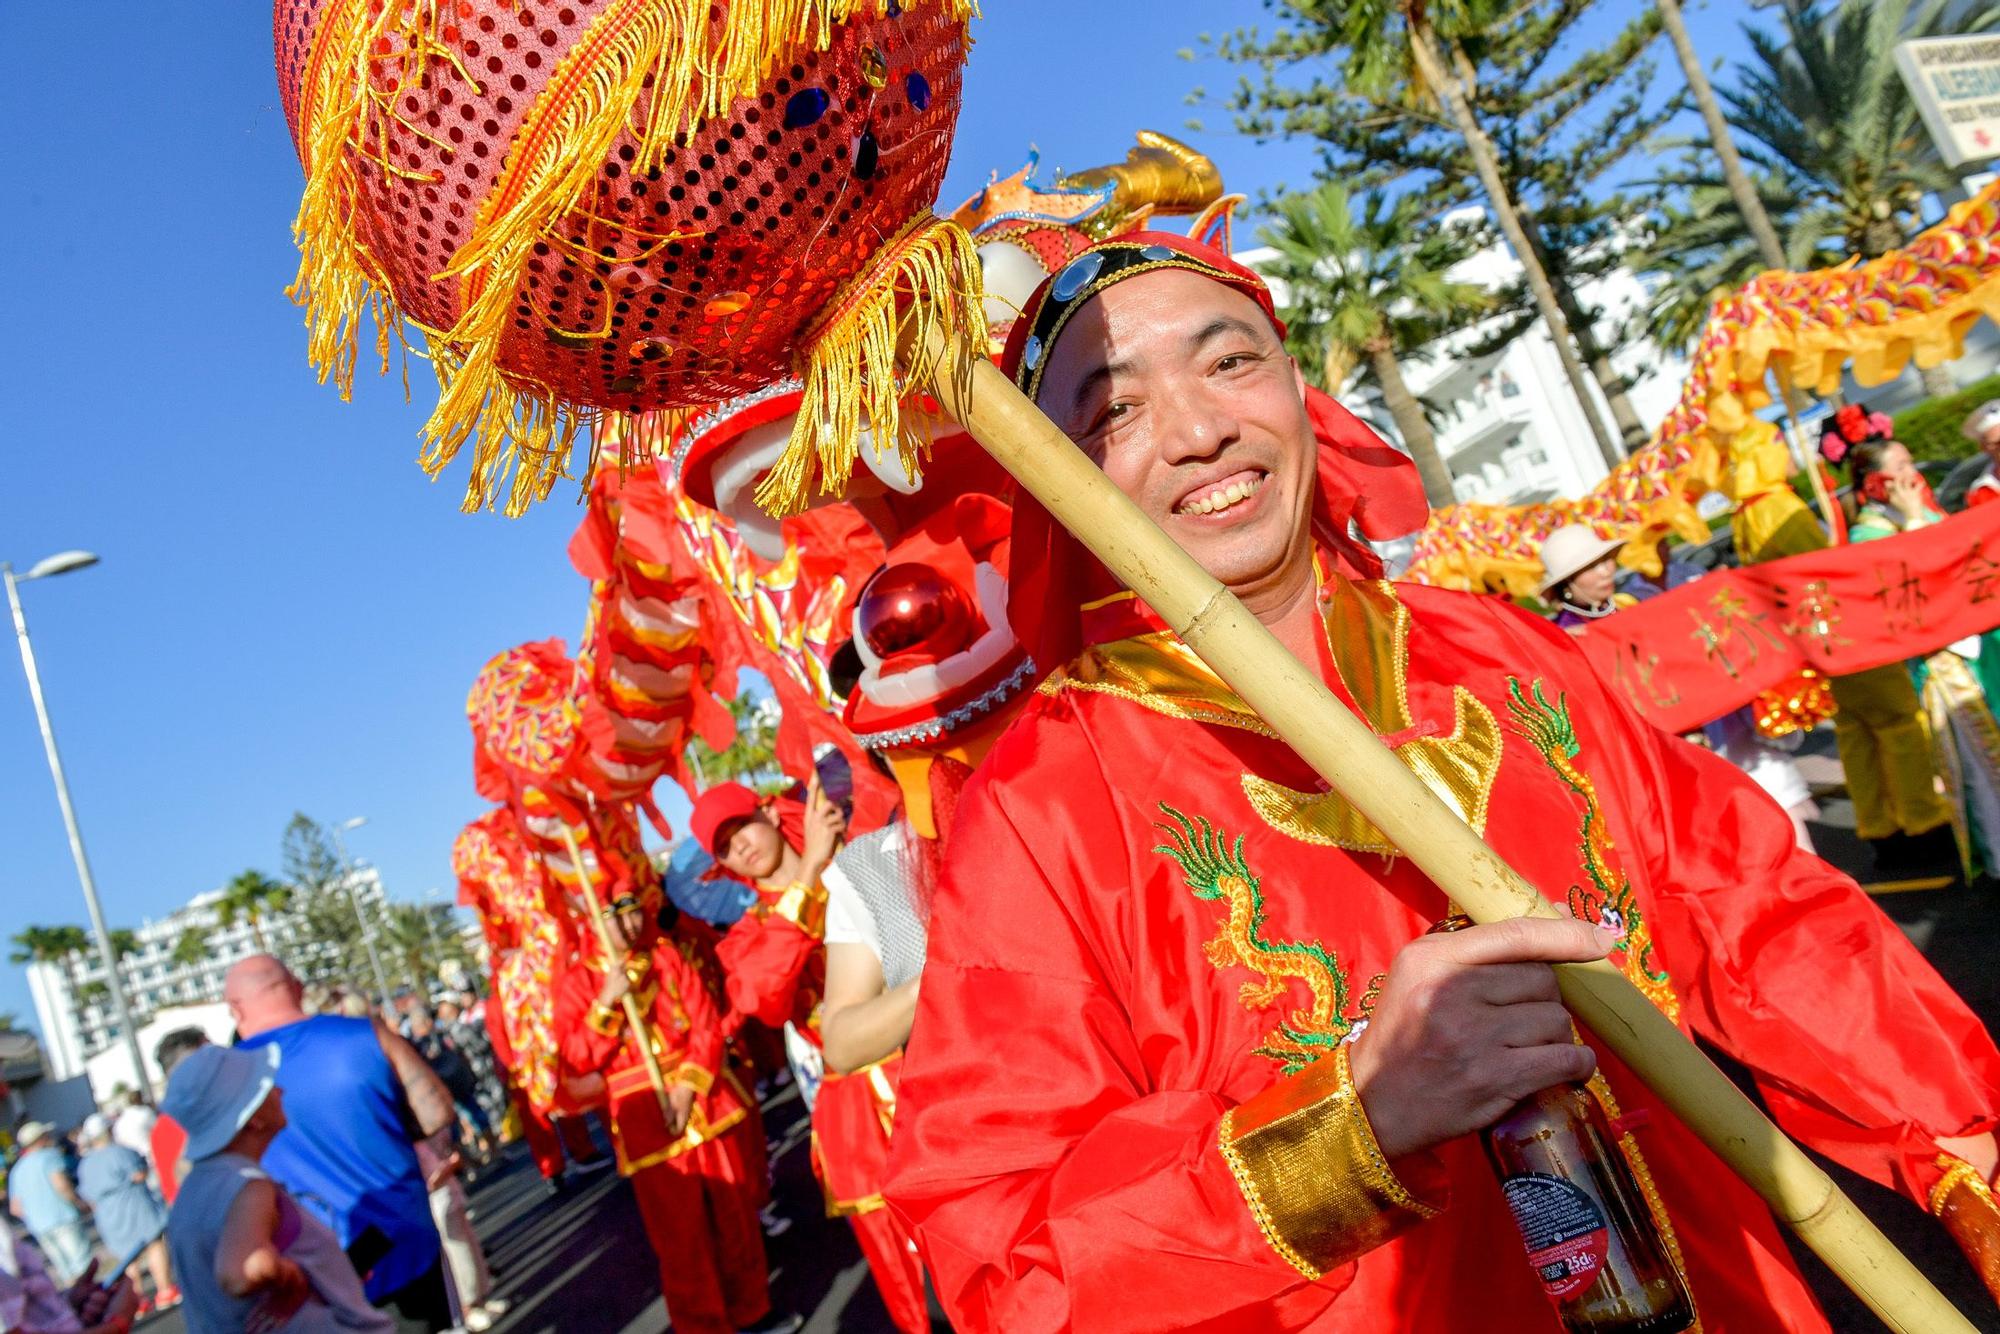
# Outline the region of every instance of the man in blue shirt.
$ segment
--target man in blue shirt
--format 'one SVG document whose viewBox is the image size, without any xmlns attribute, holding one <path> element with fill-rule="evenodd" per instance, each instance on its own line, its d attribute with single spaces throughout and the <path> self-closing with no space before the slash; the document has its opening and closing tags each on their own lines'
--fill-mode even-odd
<svg viewBox="0 0 2000 1334">
<path fill-rule="evenodd" d="M 56 1146 L 54 1126 L 30 1120 L 16 1133 L 21 1153 L 7 1177 L 10 1212 L 24 1224 L 43 1252 L 50 1270 L 59 1284 L 69 1284 L 82 1274 L 89 1261 L 92 1247 L 82 1208 Z"/>
<path fill-rule="evenodd" d="M 440 1331 L 452 1325 L 441 1263 L 440 1240 L 429 1208 L 429 1185 L 419 1167 L 412 1141 L 442 1136 L 456 1121 L 451 1094 L 409 1043 L 375 1019 L 304 1013 L 302 984 L 278 959 L 255 954 L 230 967 L 223 990 L 244 1049 L 276 1044 L 284 1052 L 276 1080 L 284 1093 L 288 1125 L 273 1141 L 262 1162 L 263 1169 L 333 1230 L 363 1275 L 369 1301 L 396 1310 L 405 1329 Z M 448 1142 L 439 1157 L 450 1159 Z"/>
</svg>

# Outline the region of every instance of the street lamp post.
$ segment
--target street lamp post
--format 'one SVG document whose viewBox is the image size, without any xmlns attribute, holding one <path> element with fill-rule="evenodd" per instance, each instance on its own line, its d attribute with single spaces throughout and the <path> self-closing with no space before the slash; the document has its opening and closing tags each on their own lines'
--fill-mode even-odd
<svg viewBox="0 0 2000 1334">
<path fill-rule="evenodd" d="M 4 580 L 9 605 L 28 684 L 77 872 L 81 883 L 110 994 L 139 1088 L 151 1099 L 154 1091 L 144 1060 L 72 802 L 46 703 L 18 590 L 19 583 L 78 570 L 97 563 L 95 554 L 71 550 L 46 558 L 18 576 L 10 563 L 0 562 L 0 580 Z"/>
<path fill-rule="evenodd" d="M 333 828 L 333 833 L 340 858 L 343 884 L 359 926 L 378 994 L 378 1002 L 383 1018 L 393 1024 L 395 1018 L 385 976 L 376 946 L 373 928 L 362 910 L 353 885 L 354 872 L 345 847 L 344 833 L 359 828 L 367 823 L 366 817 L 356 816 Z"/>
</svg>

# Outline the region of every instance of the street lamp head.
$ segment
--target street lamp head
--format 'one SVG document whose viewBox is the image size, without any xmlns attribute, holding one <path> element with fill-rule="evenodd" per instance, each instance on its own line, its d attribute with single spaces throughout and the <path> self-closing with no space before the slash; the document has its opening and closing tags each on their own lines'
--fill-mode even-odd
<svg viewBox="0 0 2000 1334">
<path fill-rule="evenodd" d="M 26 581 L 67 573 L 96 564 L 100 558 L 93 553 L 80 550 L 69 550 L 52 555 L 38 562 L 21 577 Z"/>
</svg>

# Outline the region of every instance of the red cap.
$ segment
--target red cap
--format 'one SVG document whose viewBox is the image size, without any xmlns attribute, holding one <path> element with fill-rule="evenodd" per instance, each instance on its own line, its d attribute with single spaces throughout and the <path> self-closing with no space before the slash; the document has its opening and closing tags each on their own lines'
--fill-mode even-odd
<svg viewBox="0 0 2000 1334">
<path fill-rule="evenodd" d="M 717 785 L 702 792 L 694 803 L 690 820 L 691 830 L 699 845 L 712 855 L 719 855 L 716 839 L 721 830 L 731 822 L 754 815 L 761 805 L 760 798 L 749 788 L 739 783 L 730 782 Z"/>
</svg>

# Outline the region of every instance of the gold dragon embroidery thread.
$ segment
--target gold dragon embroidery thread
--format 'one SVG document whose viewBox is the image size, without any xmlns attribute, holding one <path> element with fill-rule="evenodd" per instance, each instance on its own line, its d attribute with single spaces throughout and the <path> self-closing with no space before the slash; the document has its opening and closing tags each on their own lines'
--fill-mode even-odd
<svg viewBox="0 0 2000 1334">
<path fill-rule="evenodd" d="M 1318 943 L 1265 939 L 1265 908 L 1260 881 L 1245 861 L 1241 834 L 1232 843 L 1204 817 L 1190 817 L 1162 801 L 1158 808 L 1168 819 L 1155 825 L 1167 840 L 1153 849 L 1175 861 L 1195 898 L 1227 905 L 1215 936 L 1204 944 L 1204 954 L 1217 970 L 1240 965 L 1258 976 L 1239 988 L 1239 1000 L 1252 1013 L 1272 1009 L 1289 993 L 1292 981 L 1304 981 L 1311 997 L 1309 1004 L 1294 1008 L 1275 1025 L 1254 1052 L 1278 1062 L 1284 1074 L 1295 1074 L 1355 1034 L 1364 1024 L 1384 978 L 1373 978 L 1353 1017 L 1347 1013 L 1350 990 L 1347 974 L 1334 953 Z"/>
<path fill-rule="evenodd" d="M 1515 720 L 1514 731 L 1535 748 L 1556 775 L 1584 803 L 1580 830 L 1583 867 L 1590 885 L 1571 884 L 1567 903 L 1574 916 L 1608 927 L 1622 936 L 1622 969 L 1630 981 L 1670 1019 L 1679 1022 L 1680 1005 L 1667 973 L 1656 966 L 1650 927 L 1620 864 L 1591 779 L 1574 762 L 1582 750 L 1563 695 L 1551 704 L 1538 680 L 1525 693 L 1518 678 L 1508 677 L 1509 707 Z"/>
</svg>

